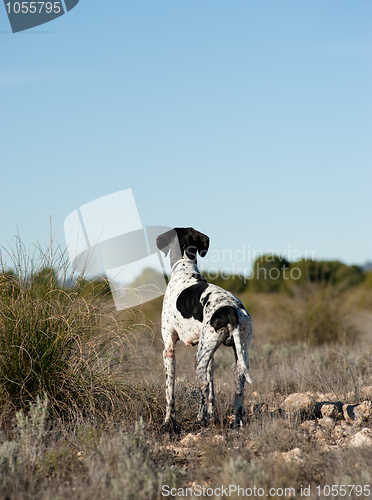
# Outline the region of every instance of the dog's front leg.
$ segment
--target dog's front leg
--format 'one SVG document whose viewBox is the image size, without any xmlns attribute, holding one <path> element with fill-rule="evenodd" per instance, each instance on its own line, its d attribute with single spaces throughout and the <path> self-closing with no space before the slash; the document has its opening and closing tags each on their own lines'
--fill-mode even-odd
<svg viewBox="0 0 372 500">
<path fill-rule="evenodd" d="M 173 432 L 176 428 L 176 421 L 175 398 L 174 394 L 175 380 L 175 345 L 178 339 L 178 335 L 175 332 L 168 332 L 163 333 L 164 344 L 165 346 L 163 353 L 163 357 L 166 380 L 166 414 L 162 429 L 167 432 Z"/>
</svg>

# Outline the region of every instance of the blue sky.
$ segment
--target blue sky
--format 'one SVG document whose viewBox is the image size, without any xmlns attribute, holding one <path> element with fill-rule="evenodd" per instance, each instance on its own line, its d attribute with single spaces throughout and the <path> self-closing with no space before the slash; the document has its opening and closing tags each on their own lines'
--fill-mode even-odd
<svg viewBox="0 0 372 500">
<path fill-rule="evenodd" d="M 372 259 L 371 219 L 372 207 L 372 3 L 368 0 L 232 0 L 114 0 L 110 2 L 81 0 L 73 10 L 53 22 L 13 35 L 4 9 L 0 7 L 0 218 L 0 245 L 8 246 L 17 230 L 27 247 L 40 239 L 49 238 L 51 215 L 53 230 L 63 242 L 63 223 L 68 214 L 86 202 L 123 189 L 132 188 L 143 225 L 191 226 L 211 236 L 211 250 L 233 250 L 314 251 L 314 257 L 361 264 Z"/>
</svg>

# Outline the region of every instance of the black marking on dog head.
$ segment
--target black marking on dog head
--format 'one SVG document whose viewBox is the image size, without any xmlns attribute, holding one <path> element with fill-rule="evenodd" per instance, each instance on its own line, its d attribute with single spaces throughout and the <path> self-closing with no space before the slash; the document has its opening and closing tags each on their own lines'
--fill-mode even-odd
<svg viewBox="0 0 372 500">
<path fill-rule="evenodd" d="M 210 323 L 213 328 L 217 331 L 225 327 L 229 324 L 234 328 L 238 325 L 239 322 L 237 310 L 232 306 L 223 306 L 216 310 L 211 319 Z"/>
<path fill-rule="evenodd" d="M 171 265 L 173 266 L 177 261 L 184 257 L 186 257 L 196 263 L 197 261 L 197 252 L 202 257 L 206 256 L 209 246 L 209 237 L 198 231 L 192 228 L 175 228 L 158 236 L 156 241 L 158 249 L 164 252 L 165 256 L 170 252 Z"/>
<path fill-rule="evenodd" d="M 201 282 L 190 286 L 181 292 L 177 299 L 176 304 L 177 309 L 184 318 L 189 319 L 192 317 L 201 322 L 203 321 L 203 306 L 200 300 L 201 295 L 205 290 L 209 286 L 207 282 Z"/>
</svg>

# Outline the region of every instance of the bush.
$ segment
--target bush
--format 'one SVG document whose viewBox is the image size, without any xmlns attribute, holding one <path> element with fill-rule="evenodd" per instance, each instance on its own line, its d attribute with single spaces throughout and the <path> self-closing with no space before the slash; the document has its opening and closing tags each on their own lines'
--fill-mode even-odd
<svg viewBox="0 0 372 500">
<path fill-rule="evenodd" d="M 289 266 L 289 262 L 284 258 L 274 255 L 263 255 L 255 260 L 253 267 L 253 276 L 250 282 L 250 285 L 255 292 L 278 292 L 284 290 L 286 287 L 286 282 Z"/>
<path fill-rule="evenodd" d="M 372 289 L 372 271 L 368 271 L 370 272 L 365 273 L 365 278 L 363 283 L 366 288 Z"/>
<path fill-rule="evenodd" d="M 360 267 L 354 265 L 352 266 L 348 266 L 338 261 L 312 261 L 302 260 L 290 263 L 290 275 L 294 277 L 294 280 L 292 277 L 292 284 L 317 283 L 332 285 L 344 288 L 352 287 L 361 283 L 364 279 L 364 274 Z"/>
<path fill-rule="evenodd" d="M 319 345 L 327 343 L 347 342 L 348 343 L 355 342 L 358 337 L 358 332 L 352 325 L 350 321 L 349 312 L 344 305 L 344 296 L 341 290 L 337 287 L 325 286 L 309 283 L 307 286 L 303 285 L 294 289 L 294 295 L 291 301 L 283 304 L 279 311 L 281 318 L 281 340 L 294 341 L 305 342 L 310 345 Z"/>
<path fill-rule="evenodd" d="M 112 308 L 97 295 L 93 285 L 89 290 L 78 281 L 73 288 L 68 288 L 68 265 L 60 253 L 38 251 L 36 259 L 28 256 L 20 244 L 17 253 L 13 254 L 14 271 L 10 272 L 4 268 L 0 276 L 0 402 L 2 410 L 2 419 L 18 410 L 27 408 L 30 401 L 36 401 L 38 396 L 47 395 L 52 413 L 61 416 L 94 413 L 122 397 L 121 391 L 126 387 L 125 375 L 131 364 L 130 356 L 133 352 L 132 334 L 119 323 Z"/>
</svg>

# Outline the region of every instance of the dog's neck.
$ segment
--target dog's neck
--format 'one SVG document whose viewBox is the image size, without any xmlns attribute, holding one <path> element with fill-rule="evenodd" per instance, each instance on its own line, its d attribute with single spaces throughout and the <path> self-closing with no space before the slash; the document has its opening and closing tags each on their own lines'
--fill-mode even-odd
<svg viewBox="0 0 372 500">
<path fill-rule="evenodd" d="M 194 273 L 200 274 L 200 273 L 195 262 L 187 258 L 183 258 L 179 260 L 172 266 L 171 273 L 172 277 L 178 274 L 183 274 L 181 275 L 185 276 L 185 274 L 196 274 Z"/>
</svg>

